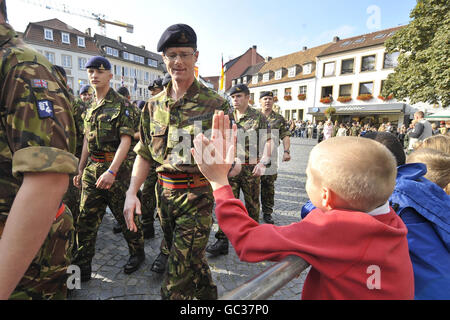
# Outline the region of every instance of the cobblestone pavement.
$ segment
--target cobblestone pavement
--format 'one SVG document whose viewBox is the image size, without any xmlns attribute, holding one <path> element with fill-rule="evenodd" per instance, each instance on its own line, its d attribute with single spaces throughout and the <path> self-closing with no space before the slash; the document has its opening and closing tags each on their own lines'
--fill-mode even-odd
<svg viewBox="0 0 450 320">
<path fill-rule="evenodd" d="M 104 218 L 98 234 L 95 256 L 92 265 L 93 276 L 91 280 L 81 284 L 81 289 L 73 291 L 69 300 L 160 300 L 160 287 L 162 280 L 162 276 L 151 271 L 150 268 L 159 251 L 162 234 L 159 224 L 155 221 L 155 238 L 145 240 L 146 259 L 140 269 L 130 275 L 123 274 L 123 266 L 128 260 L 128 249 L 122 234 L 113 234 L 112 229 L 114 222 L 113 214 L 107 213 Z M 309 153 L 317 141 L 311 139 L 291 138 L 291 162 L 280 163 L 276 185 L 275 206 L 273 215 L 276 225 L 287 225 L 300 219 L 300 208 L 308 199 L 304 188 L 306 180 L 305 172 Z M 241 262 L 230 245 L 229 254 L 212 258 L 207 256 L 214 280 L 218 288 L 219 297 L 244 283 L 271 266 L 274 262 L 249 263 Z M 270 298 L 276 300 L 300 300 L 303 283 L 307 273 L 308 269 L 297 278 L 291 281 Z M 214 223 L 210 238 L 209 245 L 215 241 L 214 235 L 217 230 L 217 223 Z"/>
</svg>

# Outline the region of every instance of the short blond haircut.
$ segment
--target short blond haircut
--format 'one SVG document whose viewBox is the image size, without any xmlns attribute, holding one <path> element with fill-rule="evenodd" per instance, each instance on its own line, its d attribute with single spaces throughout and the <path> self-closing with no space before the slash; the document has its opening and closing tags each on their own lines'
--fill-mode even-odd
<svg viewBox="0 0 450 320">
<path fill-rule="evenodd" d="M 348 136 L 344 137 L 335 137 L 324 141 L 317 145 L 311 152 L 308 165 L 312 174 L 319 180 L 322 185 L 329 188 L 348 204 L 351 209 L 359 211 L 368 212 L 383 204 L 387 201 L 394 190 L 397 172 L 396 161 L 392 153 L 383 145 L 375 140 Z"/>
<path fill-rule="evenodd" d="M 406 163 L 424 163 L 427 167 L 427 172 L 425 178 L 435 183 L 447 191 L 450 183 L 450 154 L 445 153 L 434 149 L 428 148 L 421 148 L 408 155 Z"/>
<path fill-rule="evenodd" d="M 418 149 L 423 148 L 427 148 L 437 150 L 445 153 L 450 154 L 450 136 L 439 134 L 441 135 L 435 135 L 427 138 L 423 140 L 421 145 L 416 148 Z"/>
</svg>

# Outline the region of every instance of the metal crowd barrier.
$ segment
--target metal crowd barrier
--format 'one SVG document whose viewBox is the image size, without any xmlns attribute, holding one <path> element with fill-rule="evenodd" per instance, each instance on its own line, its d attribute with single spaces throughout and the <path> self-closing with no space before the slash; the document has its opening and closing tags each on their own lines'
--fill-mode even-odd
<svg viewBox="0 0 450 320">
<path fill-rule="evenodd" d="M 275 264 L 242 285 L 227 293 L 220 298 L 220 300 L 262 300 L 267 299 L 289 282 L 296 277 L 298 277 L 310 265 L 304 260 L 297 256 L 288 256 L 283 260 Z"/>
</svg>

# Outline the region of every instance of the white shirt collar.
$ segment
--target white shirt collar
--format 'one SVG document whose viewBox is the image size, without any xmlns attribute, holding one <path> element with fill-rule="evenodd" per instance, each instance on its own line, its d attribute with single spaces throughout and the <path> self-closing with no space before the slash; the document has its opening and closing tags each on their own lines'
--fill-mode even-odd
<svg viewBox="0 0 450 320">
<path fill-rule="evenodd" d="M 372 216 L 374 216 L 386 214 L 390 212 L 389 200 L 385 204 L 379 207 L 378 207 L 371 211 L 366 214 L 368 214 Z"/>
</svg>

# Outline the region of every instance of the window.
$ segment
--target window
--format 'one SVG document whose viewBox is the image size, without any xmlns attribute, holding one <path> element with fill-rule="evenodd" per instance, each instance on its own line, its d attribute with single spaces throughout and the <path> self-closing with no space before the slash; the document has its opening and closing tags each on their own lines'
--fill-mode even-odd
<svg viewBox="0 0 450 320">
<path fill-rule="evenodd" d="M 334 76 L 335 72 L 335 62 L 324 63 L 324 71 L 323 76 L 325 77 L 330 76 Z"/>
<path fill-rule="evenodd" d="M 300 86 L 299 89 L 299 94 L 306 94 L 307 92 L 307 86 Z"/>
<path fill-rule="evenodd" d="M 77 42 L 79 47 L 85 47 L 85 38 L 80 36 L 77 37 Z"/>
<path fill-rule="evenodd" d="M 282 77 L 282 69 L 278 70 L 275 72 L 275 80 L 280 80 Z"/>
<path fill-rule="evenodd" d="M 148 65 L 156 68 L 158 65 L 158 61 L 157 61 L 153 59 L 148 59 Z"/>
<path fill-rule="evenodd" d="M 263 78 L 263 82 L 268 82 L 270 78 L 270 74 L 271 73 L 268 72 L 264 73 Z"/>
<path fill-rule="evenodd" d="M 327 97 L 332 96 L 333 87 L 331 86 L 324 86 L 326 87 L 322 87 L 321 92 L 321 98 L 323 98 Z"/>
<path fill-rule="evenodd" d="M 72 57 L 68 55 L 62 55 L 62 66 L 66 68 L 72 68 Z"/>
<path fill-rule="evenodd" d="M 371 56 L 366 56 L 362 57 L 361 72 L 367 71 L 371 71 L 375 70 L 375 55 L 369 55 Z"/>
<path fill-rule="evenodd" d="M 348 59 L 342 60 L 341 70 L 341 74 L 350 74 L 354 72 L 354 58 L 350 58 L 352 59 Z"/>
<path fill-rule="evenodd" d="M 365 42 L 366 39 L 365 38 L 361 38 L 359 39 L 358 39 L 354 41 L 353 40 L 353 44 L 359 44 Z"/>
<path fill-rule="evenodd" d="M 288 77 L 295 77 L 296 75 L 296 73 L 297 67 L 295 66 L 291 67 L 290 67 L 288 71 Z"/>
<path fill-rule="evenodd" d="M 55 64 L 55 54 L 52 52 L 45 51 L 45 56 L 50 63 Z"/>
<path fill-rule="evenodd" d="M 127 60 L 129 59 L 129 53 L 124 51 L 123 54 L 123 58 Z"/>
<path fill-rule="evenodd" d="M 259 79 L 258 75 L 254 75 L 252 78 L 252 84 L 257 84 Z"/>
<path fill-rule="evenodd" d="M 74 80 L 73 77 L 67 77 L 67 83 L 68 87 L 70 87 L 73 91 L 74 86 L 73 85 Z"/>
<path fill-rule="evenodd" d="M 365 83 L 360 83 L 359 90 L 359 95 L 368 94 L 373 94 L 373 82 L 363 82 Z"/>
<path fill-rule="evenodd" d="M 312 65 L 313 64 L 309 63 L 304 65 L 303 74 L 311 74 L 312 72 Z"/>
<path fill-rule="evenodd" d="M 110 47 L 106 47 L 106 54 L 111 55 L 113 55 L 113 48 Z"/>
<path fill-rule="evenodd" d="M 273 91 L 272 89 L 273 95 L 274 97 L 278 97 L 278 91 L 279 90 L 275 89 Z"/>
<path fill-rule="evenodd" d="M 244 76 L 243 79 L 242 83 L 245 84 L 247 84 L 247 76 Z"/>
<path fill-rule="evenodd" d="M 146 72 L 144 74 L 144 81 L 147 82 L 149 81 L 149 74 L 150 73 Z"/>
<path fill-rule="evenodd" d="M 70 34 L 68 33 L 62 32 L 61 35 L 62 43 L 66 44 L 70 44 Z"/>
<path fill-rule="evenodd" d="M 352 94 L 352 84 L 346 84 L 344 85 L 340 85 L 339 90 L 339 96 L 343 97 L 344 96 L 351 96 Z"/>
<path fill-rule="evenodd" d="M 48 40 L 53 41 L 53 30 L 51 29 L 44 28 L 44 36 L 45 40 Z"/>
<path fill-rule="evenodd" d="M 134 54 L 130 53 L 128 53 L 128 60 L 133 61 L 134 59 Z"/>
<path fill-rule="evenodd" d="M 387 69 L 388 68 L 393 68 L 397 67 L 398 63 L 399 52 L 395 52 L 393 53 L 385 53 L 384 56 L 384 61 L 383 68 Z"/>
<path fill-rule="evenodd" d="M 87 62 L 87 59 L 82 57 L 79 57 L 78 60 L 79 70 L 86 70 L 85 66 Z"/>
<path fill-rule="evenodd" d="M 291 88 L 285 88 L 285 96 L 291 96 Z"/>
<path fill-rule="evenodd" d="M 123 70 L 123 76 L 128 77 L 129 75 L 129 71 L 128 67 L 125 67 L 124 65 Z"/>
</svg>

